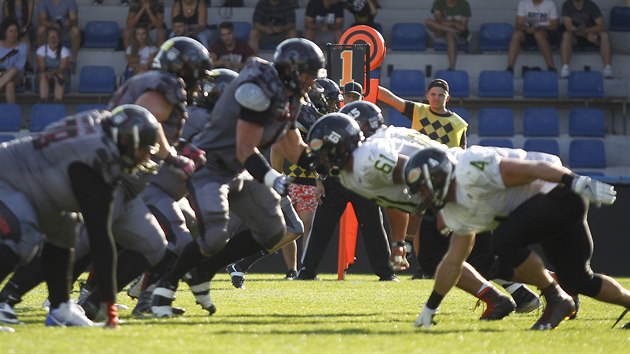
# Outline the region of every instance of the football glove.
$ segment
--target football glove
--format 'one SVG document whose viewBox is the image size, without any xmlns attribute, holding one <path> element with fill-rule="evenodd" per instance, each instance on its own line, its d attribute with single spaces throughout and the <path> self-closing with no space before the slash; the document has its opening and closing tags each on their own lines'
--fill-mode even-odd
<svg viewBox="0 0 630 354">
<path fill-rule="evenodd" d="M 206 157 L 205 151 L 199 148 L 193 144 L 189 142 L 185 141 L 181 141 L 178 147 L 181 155 L 186 157 L 190 159 L 194 162 L 195 166 L 195 170 L 196 170 L 203 166 L 207 162 Z"/>
<path fill-rule="evenodd" d="M 164 158 L 164 163 L 178 173 L 185 177 L 191 176 L 195 171 L 195 162 L 191 159 L 187 157 L 180 155 L 169 155 L 165 160 Z"/>
<path fill-rule="evenodd" d="M 415 327 L 418 327 L 429 328 L 434 325 L 438 323 L 434 321 L 434 317 L 438 310 L 439 309 L 432 309 L 428 308 L 426 304 L 425 305 L 421 313 L 417 319 L 414 324 Z"/>
<path fill-rule="evenodd" d="M 272 189 L 282 197 L 283 197 L 287 196 L 289 188 L 289 186 L 291 183 L 293 179 L 290 177 L 283 174 L 275 178 L 271 187 Z"/>
<path fill-rule="evenodd" d="M 617 193 L 614 189 L 614 187 L 608 184 L 594 180 L 587 176 L 575 176 L 572 183 L 571 188 L 575 192 L 594 204 L 594 205 L 598 207 L 602 205 L 610 205 L 615 202 Z"/>
</svg>

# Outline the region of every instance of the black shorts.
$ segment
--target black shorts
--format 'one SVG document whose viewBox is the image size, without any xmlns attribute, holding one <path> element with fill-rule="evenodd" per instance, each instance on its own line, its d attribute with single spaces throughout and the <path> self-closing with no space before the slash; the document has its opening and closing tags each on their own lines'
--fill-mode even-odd
<svg viewBox="0 0 630 354">
<path fill-rule="evenodd" d="M 533 48 L 537 48 L 537 43 L 535 38 L 533 34 L 525 32 L 525 34 L 524 32 L 525 37 L 524 41 L 521 43 L 521 47 L 529 49 Z M 559 42 L 559 32 L 557 31 L 547 31 L 547 37 L 549 42 L 552 47 L 557 47 L 557 46 Z"/>
</svg>

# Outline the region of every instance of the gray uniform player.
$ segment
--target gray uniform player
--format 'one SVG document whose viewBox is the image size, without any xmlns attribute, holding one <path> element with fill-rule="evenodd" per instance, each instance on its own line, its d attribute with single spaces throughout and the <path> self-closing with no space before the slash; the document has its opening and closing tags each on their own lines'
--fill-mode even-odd
<svg viewBox="0 0 630 354">
<path fill-rule="evenodd" d="M 299 111 L 301 98 L 308 89 L 324 65 L 324 55 L 314 43 L 303 39 L 290 39 L 281 43 L 276 50 L 273 64 L 258 58 L 251 58 L 234 81 L 229 84 L 218 101 L 204 130 L 193 139 L 193 143 L 206 151 L 207 165 L 193 175 L 189 185 L 193 207 L 196 212 L 200 227 L 200 235 L 196 242 L 187 245 L 171 272 L 164 277 L 154 292 L 152 311 L 159 316 L 171 316 L 174 293 L 181 276 L 203 261 L 205 257 L 226 257 L 234 261 L 262 249 L 270 251 L 283 244 L 286 228 L 279 205 L 279 195 L 285 195 L 289 178 L 272 169 L 259 150 L 277 144 L 291 161 L 309 163 L 309 154 L 294 124 L 295 117 Z M 237 224 L 229 211 L 250 229 L 252 236 L 245 236 L 234 249 L 224 249 L 233 234 L 234 228 Z"/>
<path fill-rule="evenodd" d="M 115 186 L 123 171 L 135 170 L 138 165 L 148 161 L 151 152 L 155 151 L 158 123 L 151 113 L 139 106 L 128 105 L 115 108 L 112 113 L 105 111 L 91 111 L 67 118 L 51 125 L 40 134 L 4 144 L 0 147 L 0 162 L 13 168 L 0 170 L 0 199 L 2 218 L 8 221 L 0 247 L 0 281 L 10 273 L 17 264 L 27 262 L 34 254 L 44 234 L 46 239 L 42 253 L 42 263 L 49 290 L 50 312 L 46 319 L 46 325 L 90 326 L 91 322 L 68 300 L 69 286 L 66 273 L 72 257 L 71 249 L 76 241 L 76 233 L 63 228 L 66 224 L 74 224 L 75 212 L 82 212 L 93 248 L 96 277 L 101 286 L 102 298 L 108 305 L 108 326 L 116 327 L 118 322 L 115 305 L 115 288 L 113 270 L 114 248 L 110 231 L 111 207 Z"/>
</svg>

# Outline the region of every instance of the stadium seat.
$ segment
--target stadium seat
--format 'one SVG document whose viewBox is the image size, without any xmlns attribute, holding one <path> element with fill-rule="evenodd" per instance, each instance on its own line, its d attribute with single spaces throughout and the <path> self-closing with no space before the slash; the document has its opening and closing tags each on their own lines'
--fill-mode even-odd
<svg viewBox="0 0 630 354">
<path fill-rule="evenodd" d="M 443 79 L 447 81 L 449 85 L 449 92 L 452 97 L 469 97 L 470 93 L 469 75 L 467 71 L 463 70 L 440 70 L 435 73 L 435 78 L 439 78 Z"/>
<path fill-rule="evenodd" d="M 500 147 L 507 148 L 512 148 L 514 147 L 513 143 L 511 139 L 505 138 L 487 138 L 479 140 L 479 145 L 484 146 Z"/>
<path fill-rule="evenodd" d="M 0 134 L 0 143 L 6 142 L 12 140 L 16 138 L 16 136 L 12 134 Z"/>
<path fill-rule="evenodd" d="M 85 111 L 96 109 L 102 110 L 106 109 L 107 105 L 105 104 L 80 104 L 76 106 L 75 111 L 77 113 L 79 113 Z"/>
<path fill-rule="evenodd" d="M 29 127 L 30 132 L 38 132 L 42 131 L 45 127 L 51 123 L 56 121 L 66 116 L 66 109 L 65 105 L 58 103 L 37 103 L 32 106 L 30 118 Z"/>
<path fill-rule="evenodd" d="M 514 97 L 514 81 L 513 74 L 506 70 L 499 70 L 495 71 L 489 70 L 481 71 L 479 78 L 478 89 L 478 97 L 485 97 L 510 98 Z"/>
<path fill-rule="evenodd" d="M 85 24 L 84 33 L 84 41 L 83 48 L 98 48 L 115 49 L 119 46 L 120 30 L 118 23 L 114 21 L 89 21 Z"/>
<path fill-rule="evenodd" d="M 79 87 L 78 89 L 79 93 L 101 93 L 108 94 L 114 92 L 116 88 L 116 76 L 114 70 L 111 66 L 103 65 L 89 65 L 81 68 L 79 80 Z"/>
<path fill-rule="evenodd" d="M 402 127 L 411 128 L 411 120 L 405 116 L 396 109 L 394 108 L 390 108 L 387 114 L 387 118 L 386 123 L 388 125 L 392 125 Z"/>
<path fill-rule="evenodd" d="M 395 51 L 422 51 L 426 50 L 426 39 L 427 35 L 425 26 L 421 23 L 395 23 L 392 28 L 390 48 Z"/>
<path fill-rule="evenodd" d="M 467 122 L 470 122 L 470 114 L 468 110 L 466 108 L 462 107 L 453 107 L 455 108 L 450 108 L 451 111 L 455 113 L 456 113 Z"/>
<path fill-rule="evenodd" d="M 22 123 L 22 114 L 20 106 L 17 104 L 4 103 L 0 105 L 0 131 L 5 132 L 17 132 L 21 129 Z"/>
<path fill-rule="evenodd" d="M 433 49 L 438 52 L 445 51 L 447 51 L 448 47 L 446 41 L 440 41 L 438 42 L 434 42 L 433 45 Z M 457 50 L 465 52 L 469 50 L 469 44 L 468 42 L 464 42 L 462 43 L 458 43 Z"/>
<path fill-rule="evenodd" d="M 601 72 L 597 71 L 572 71 L 568 80 L 568 98 L 604 98 L 603 83 L 603 76 Z"/>
<path fill-rule="evenodd" d="M 527 139 L 524 144 L 524 150 L 529 151 L 533 151 L 542 152 L 559 156 L 560 154 L 560 149 L 559 144 L 557 139 Z"/>
<path fill-rule="evenodd" d="M 630 7 L 626 6 L 616 6 L 611 9 L 610 13 L 609 30 L 612 31 L 619 31 L 630 32 Z"/>
<path fill-rule="evenodd" d="M 559 94 L 558 73 L 551 71 L 529 71 L 525 73 L 523 80 L 523 96 L 527 98 L 557 98 Z"/>
<path fill-rule="evenodd" d="M 575 137 L 575 136 L 590 137 L 604 137 L 606 133 L 606 123 L 605 114 L 603 110 L 595 108 L 572 108 L 569 113 L 569 135 Z"/>
<path fill-rule="evenodd" d="M 234 33 L 236 38 L 240 41 L 242 41 L 246 43 L 249 41 L 249 35 L 252 28 L 252 26 L 250 22 L 242 21 L 235 21 L 233 22 L 234 28 Z"/>
<path fill-rule="evenodd" d="M 523 135 L 527 137 L 555 137 L 559 136 L 559 116 L 558 112 L 555 108 L 545 107 L 537 107 L 535 108 L 528 108 L 523 111 Z"/>
<path fill-rule="evenodd" d="M 512 137 L 514 134 L 514 116 L 511 108 L 481 108 L 478 113 L 478 135 L 483 137 L 487 136 L 492 137 Z"/>
<path fill-rule="evenodd" d="M 508 23 L 485 23 L 481 25 L 479 33 L 479 47 L 480 51 L 507 51 L 508 49 L 511 38 L 514 28 L 512 24 Z"/>
<path fill-rule="evenodd" d="M 402 97 L 412 97 L 416 98 L 425 95 L 425 76 L 423 70 L 405 69 L 395 69 L 391 71 L 390 80 L 390 90 L 395 94 Z"/>
<path fill-rule="evenodd" d="M 570 142 L 569 159 L 569 166 L 572 168 L 606 168 L 606 163 L 605 146 L 603 140 L 591 139 L 577 139 Z"/>
</svg>

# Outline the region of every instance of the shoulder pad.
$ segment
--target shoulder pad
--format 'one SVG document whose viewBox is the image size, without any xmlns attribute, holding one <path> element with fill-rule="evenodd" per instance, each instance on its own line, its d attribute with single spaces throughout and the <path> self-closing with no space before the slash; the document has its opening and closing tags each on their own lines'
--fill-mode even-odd
<svg viewBox="0 0 630 354">
<path fill-rule="evenodd" d="M 236 89 L 235 94 L 235 98 L 238 103 L 245 108 L 254 111 L 259 112 L 263 112 L 267 110 L 270 106 L 271 102 L 270 98 L 265 94 L 261 87 L 255 84 L 256 83 L 246 82 L 241 85 Z"/>
</svg>

